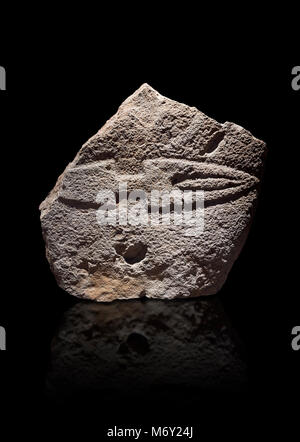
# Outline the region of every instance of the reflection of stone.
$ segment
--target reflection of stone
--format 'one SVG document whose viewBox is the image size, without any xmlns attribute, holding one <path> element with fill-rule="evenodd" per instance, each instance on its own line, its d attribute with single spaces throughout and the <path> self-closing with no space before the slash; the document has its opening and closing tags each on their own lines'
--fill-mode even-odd
<svg viewBox="0 0 300 442">
<path fill-rule="evenodd" d="M 214 298 L 206 300 L 192 300 L 168 302 L 164 301 L 145 301 L 137 300 L 107 304 L 97 304 L 80 302 L 66 312 L 61 325 L 53 341 L 51 369 L 48 374 L 48 390 L 56 396 L 85 391 L 101 391 L 101 397 L 124 393 L 132 395 L 147 391 L 156 395 L 162 391 L 189 388 L 194 392 L 200 389 L 242 389 L 246 383 L 246 368 L 241 356 L 239 346 L 235 343 L 234 335 L 218 300 Z"/>
<path fill-rule="evenodd" d="M 41 221 L 49 263 L 60 287 L 78 297 L 101 301 L 145 297 L 152 298 L 173 299 L 215 294 L 222 286 L 246 239 L 256 201 L 266 148 L 264 143 L 236 124 L 226 122 L 222 124 L 215 121 L 196 109 L 166 98 L 145 83 L 120 106 L 119 110 L 103 127 L 100 131 L 85 144 L 58 180 L 53 190 L 41 205 Z M 108 191 L 119 208 L 127 205 L 128 193 L 139 189 L 144 191 L 148 199 L 151 191 L 167 192 L 204 191 L 204 231 L 185 222 L 177 225 L 174 220 L 176 210 L 182 209 L 182 197 L 175 205 L 158 203 L 157 210 L 167 207 L 172 213 L 173 223 L 153 226 L 150 221 L 145 225 L 125 225 L 117 219 L 117 226 L 100 224 L 96 221 L 105 200 L 99 199 L 99 192 Z M 118 186 L 126 183 L 126 190 L 121 199 Z M 112 215 L 117 211 L 110 208 L 106 213 Z M 149 206 L 145 208 L 148 222 Z M 136 216 L 128 217 L 136 222 Z M 191 208 L 189 214 L 197 212 Z M 197 220 L 202 219 L 198 211 Z"/>
</svg>

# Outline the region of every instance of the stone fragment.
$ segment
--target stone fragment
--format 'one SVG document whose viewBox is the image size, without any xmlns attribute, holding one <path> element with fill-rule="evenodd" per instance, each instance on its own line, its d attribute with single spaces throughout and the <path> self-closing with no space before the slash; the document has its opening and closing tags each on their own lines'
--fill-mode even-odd
<svg viewBox="0 0 300 442">
<path fill-rule="evenodd" d="M 218 123 L 195 108 L 164 97 L 145 83 L 119 107 L 117 112 L 81 149 L 59 178 L 54 188 L 40 206 L 42 230 L 46 245 L 46 255 L 59 286 L 72 295 L 97 301 L 107 301 L 142 297 L 172 299 L 215 294 L 222 286 L 246 239 L 256 203 L 266 150 L 265 143 L 252 136 L 248 131 L 231 122 Z M 182 223 L 176 223 L 181 214 L 174 196 L 169 207 L 163 199 L 158 199 L 161 208 L 152 209 L 150 195 L 154 189 L 163 195 L 174 191 L 182 195 L 184 191 L 191 191 L 194 199 L 190 209 L 191 216 L 204 214 L 204 226 L 187 224 L 185 214 L 180 218 Z M 204 212 L 196 204 L 196 192 L 204 191 Z M 165 223 L 170 210 L 170 224 Z M 110 224 L 104 224 L 104 213 Z"/>
</svg>

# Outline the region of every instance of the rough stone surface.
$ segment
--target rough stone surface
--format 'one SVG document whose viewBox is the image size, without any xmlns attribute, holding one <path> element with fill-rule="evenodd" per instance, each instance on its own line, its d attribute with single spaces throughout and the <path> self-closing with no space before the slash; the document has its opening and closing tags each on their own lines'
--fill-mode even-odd
<svg viewBox="0 0 300 442">
<path fill-rule="evenodd" d="M 201 390 L 243 390 L 247 388 L 247 370 L 242 347 L 226 316 L 219 300 L 215 297 L 184 300 L 176 300 L 171 303 L 161 300 L 134 300 L 127 302 L 106 303 L 80 302 L 66 311 L 52 341 L 51 352 L 51 362 L 47 377 L 47 393 L 57 399 L 92 392 L 103 401 L 109 399 L 115 404 L 119 402 L 120 395 L 140 395 L 149 399 L 152 394 L 157 402 L 159 395 L 165 395 L 169 398 L 180 394 L 189 398 L 201 396 Z"/>
<path fill-rule="evenodd" d="M 196 109 L 164 97 L 145 83 L 119 107 L 118 111 L 81 149 L 59 178 L 54 188 L 40 206 L 42 227 L 48 261 L 60 287 L 75 296 L 100 301 L 108 301 L 141 297 L 170 299 L 184 297 L 215 294 L 222 286 L 247 237 L 258 193 L 259 184 L 266 150 L 265 143 L 255 138 L 248 131 L 233 123 L 227 122 L 220 124 Z M 192 228 L 182 225 L 117 226 L 99 225 L 96 216 L 98 205 L 96 198 L 100 189 L 110 189 L 117 193 L 121 182 L 127 182 L 129 191 L 139 189 L 145 190 L 200 189 L 205 191 L 205 225 L 203 234 L 193 234 Z"/>
</svg>

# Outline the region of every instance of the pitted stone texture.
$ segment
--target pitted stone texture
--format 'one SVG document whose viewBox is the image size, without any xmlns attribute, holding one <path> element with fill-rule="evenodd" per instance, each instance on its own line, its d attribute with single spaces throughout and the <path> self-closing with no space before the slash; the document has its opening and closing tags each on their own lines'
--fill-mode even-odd
<svg viewBox="0 0 300 442">
<path fill-rule="evenodd" d="M 266 150 L 265 143 L 253 137 L 248 131 L 233 123 L 220 124 L 196 109 L 164 97 L 145 83 L 131 96 L 123 102 L 118 111 L 81 149 L 59 178 L 53 190 L 40 206 L 42 227 L 48 261 L 60 287 L 75 296 L 100 301 L 143 297 L 168 299 L 215 294 L 222 286 L 247 237 L 256 201 Z M 142 189 L 147 193 L 153 190 L 205 190 L 204 233 L 197 235 L 186 225 L 132 226 L 120 226 L 98 225 L 96 214 L 99 205 L 96 198 L 100 190 L 109 189 L 117 194 L 121 183 L 127 182 L 128 191 Z"/>
</svg>

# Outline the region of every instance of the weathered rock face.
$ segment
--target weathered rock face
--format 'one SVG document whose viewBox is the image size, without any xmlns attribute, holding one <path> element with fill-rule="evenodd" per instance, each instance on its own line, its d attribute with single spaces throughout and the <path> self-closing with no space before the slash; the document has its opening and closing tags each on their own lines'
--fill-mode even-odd
<svg viewBox="0 0 300 442">
<path fill-rule="evenodd" d="M 80 302 L 65 312 L 51 345 L 51 362 L 47 377 L 47 390 L 49 395 L 58 399 L 70 396 L 92 392 L 103 401 L 109 399 L 116 405 L 121 395 L 127 396 L 140 395 L 150 400 L 151 396 L 157 401 L 160 395 L 171 397 L 188 394 L 188 398 L 201 397 L 201 390 L 243 390 L 247 388 L 247 368 L 243 356 L 243 349 L 218 299 L 212 297 L 184 300 L 177 300 L 172 303 L 160 300 L 133 300 L 129 302 L 104 303 Z"/>
<path fill-rule="evenodd" d="M 223 284 L 246 239 L 254 209 L 266 150 L 264 143 L 239 126 L 228 122 L 221 124 L 208 117 L 196 109 L 174 101 L 162 96 L 145 83 L 131 96 L 123 102 L 118 111 L 80 150 L 73 161 L 59 178 L 55 187 L 41 205 L 41 221 L 47 256 L 52 270 L 60 287 L 73 295 L 98 301 L 143 297 L 170 299 L 184 297 L 215 294 Z M 170 206 L 171 224 L 164 223 L 164 201 L 156 214 L 158 222 L 151 221 L 155 216 L 154 209 L 149 209 L 149 199 L 145 202 L 144 197 L 133 198 L 130 192 L 142 189 L 148 197 L 153 190 L 163 192 L 204 190 L 204 228 L 175 222 L 178 206 Z M 104 213 L 103 201 L 108 201 L 106 215 L 111 220 L 116 220 L 115 225 L 104 223 L 100 215 Z M 148 213 L 148 223 L 139 223 L 137 216 L 142 213 Z M 140 206 L 123 219 L 122 211 L 127 204 L 128 209 Z M 103 190 L 109 191 L 108 200 L 103 199 Z M 112 202 L 111 195 L 116 195 L 116 207 Z M 202 213 L 196 210 L 194 201 L 191 212 Z M 124 193 L 118 193 L 121 185 Z"/>
</svg>

